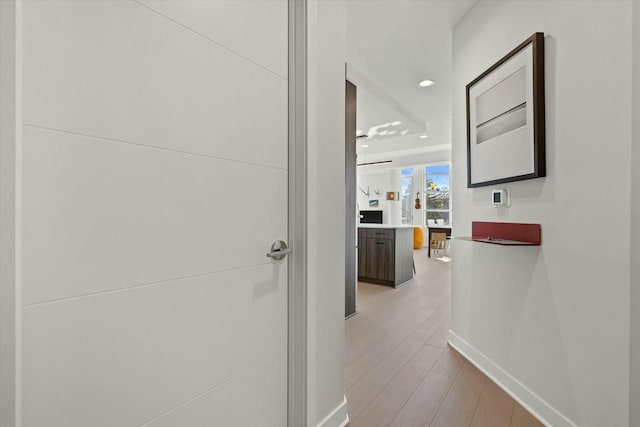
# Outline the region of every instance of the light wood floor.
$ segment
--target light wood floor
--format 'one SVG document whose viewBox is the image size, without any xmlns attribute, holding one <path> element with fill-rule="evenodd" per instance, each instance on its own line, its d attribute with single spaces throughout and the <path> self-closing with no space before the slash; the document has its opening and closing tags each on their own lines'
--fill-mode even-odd
<svg viewBox="0 0 640 427">
<path fill-rule="evenodd" d="M 447 344 L 449 325 L 451 277 L 451 264 L 427 258 L 424 249 L 414 253 L 417 272 L 414 281 L 398 289 L 366 283 L 358 283 L 358 315 L 346 320 L 345 367 L 345 380 L 350 426 L 367 427 L 390 426 L 398 427 L 427 426 L 460 427 L 543 426 L 538 421 L 482 373 Z"/>
</svg>

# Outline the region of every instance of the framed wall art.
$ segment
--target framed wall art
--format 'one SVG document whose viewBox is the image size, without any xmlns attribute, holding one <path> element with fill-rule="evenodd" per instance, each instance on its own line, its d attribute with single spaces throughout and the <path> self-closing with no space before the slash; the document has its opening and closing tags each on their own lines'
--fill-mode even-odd
<svg viewBox="0 0 640 427">
<path fill-rule="evenodd" d="M 466 86 L 467 132 L 467 165 L 468 187 L 479 187 L 546 176 L 545 153 L 545 98 L 544 75 L 544 33 L 535 33 Z"/>
</svg>

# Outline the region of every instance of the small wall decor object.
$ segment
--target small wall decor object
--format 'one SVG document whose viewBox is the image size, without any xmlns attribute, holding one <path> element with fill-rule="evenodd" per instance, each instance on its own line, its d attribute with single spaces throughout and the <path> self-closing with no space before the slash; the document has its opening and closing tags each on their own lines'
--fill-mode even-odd
<svg viewBox="0 0 640 427">
<path fill-rule="evenodd" d="M 379 205 L 379 200 L 377 199 L 373 200 L 369 200 L 369 207 L 378 207 Z"/>
<path fill-rule="evenodd" d="M 479 187 L 546 176 L 545 151 L 544 39 L 544 33 L 535 33 L 466 86 L 467 112 L 467 163 L 468 187 Z"/>
<path fill-rule="evenodd" d="M 400 199 L 399 194 L 399 192 L 386 192 L 386 200 L 395 201 L 396 201 Z"/>
<path fill-rule="evenodd" d="M 419 197 L 419 192 L 417 192 L 417 198 L 415 200 L 415 209 L 421 209 L 421 201 Z"/>
</svg>

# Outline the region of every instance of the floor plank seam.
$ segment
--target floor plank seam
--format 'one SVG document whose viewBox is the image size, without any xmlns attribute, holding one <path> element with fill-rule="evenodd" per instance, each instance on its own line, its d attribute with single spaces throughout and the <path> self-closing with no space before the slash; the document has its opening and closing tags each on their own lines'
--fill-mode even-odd
<svg viewBox="0 0 640 427">
<path fill-rule="evenodd" d="M 513 419 L 514 413 L 516 409 L 516 408 L 515 404 L 512 404 L 511 413 L 510 412 L 509 426 L 512 426 L 513 424 Z"/>
<path fill-rule="evenodd" d="M 474 408 L 472 415 L 469 422 L 469 426 L 471 426 L 472 425 L 477 413 L 481 398 L 486 389 L 487 380 L 485 379 L 484 378 L 482 388 L 475 405 Z"/>
<path fill-rule="evenodd" d="M 369 368 L 369 372 L 374 369 L 385 360 L 387 356 L 395 350 L 407 340 L 419 329 L 434 316 L 437 312 L 431 315 L 420 324 L 410 331 L 405 338 L 402 339 L 398 344 L 383 355 L 373 366 Z M 428 336 L 423 345 L 427 345 L 427 342 L 435 335 L 439 328 L 447 322 L 450 318 L 446 318 L 446 319 L 437 325 L 433 333 Z M 352 385 L 352 387 L 360 381 L 365 375 L 361 375 Z M 436 348 L 443 349 L 447 347 L 443 347 L 431 346 Z M 391 335 L 391 333 L 384 335 L 386 336 Z M 364 349 L 364 353 L 368 349 Z M 353 363 L 356 359 L 349 363 Z M 370 346 L 374 348 L 374 345 Z"/>
<path fill-rule="evenodd" d="M 396 372 L 384 385 L 369 401 L 366 405 L 355 417 L 356 418 L 360 417 L 377 397 L 380 395 L 386 386 L 393 381 L 393 380 L 398 374 L 418 353 L 420 349 L 420 348 L 414 352 L 411 356 Z"/>
<path fill-rule="evenodd" d="M 395 350 L 411 337 L 413 333 L 419 329 L 422 324 L 414 329 L 394 347 L 384 354 L 374 365 L 369 368 L 369 371 L 373 370 L 385 360 L 387 356 L 388 356 Z M 437 328 L 427 339 L 423 345 L 427 345 L 426 341 L 427 341 L 437 332 Z M 352 385 L 352 386 L 356 384 L 361 380 L 364 375 L 361 375 Z M 435 348 L 443 349 L 439 347 L 430 345 Z M 427 319 L 425 322 L 429 321 Z"/>
<path fill-rule="evenodd" d="M 437 363 L 440 357 L 445 353 L 443 351 L 441 354 L 433 365 L 429 370 L 420 383 L 414 388 L 412 392 L 405 401 L 399 410 L 398 410 L 389 424 L 389 426 L 392 426 L 397 418 L 399 417 L 403 410 L 416 393 L 417 391 L 427 379 L 429 374 L 432 373 L 433 368 Z"/>
<path fill-rule="evenodd" d="M 427 426 L 431 426 L 436 417 L 440 410 L 446 398 L 449 394 L 457 378 L 460 374 L 461 370 L 459 368 L 453 378 L 447 389 L 447 392 L 443 394 L 443 396 L 439 401 L 437 409 L 435 410 L 428 423 Z"/>
</svg>

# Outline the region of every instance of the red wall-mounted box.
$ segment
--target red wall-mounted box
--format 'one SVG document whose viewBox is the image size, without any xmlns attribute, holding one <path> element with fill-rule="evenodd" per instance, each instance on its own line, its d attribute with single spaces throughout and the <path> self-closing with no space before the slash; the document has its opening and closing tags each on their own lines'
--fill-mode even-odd
<svg viewBox="0 0 640 427">
<path fill-rule="evenodd" d="M 541 228 L 540 224 L 513 223 L 495 222 L 488 222 L 472 221 L 472 235 L 471 240 L 481 242 L 501 245 L 518 246 L 524 245 L 537 246 L 541 245 Z"/>
</svg>

